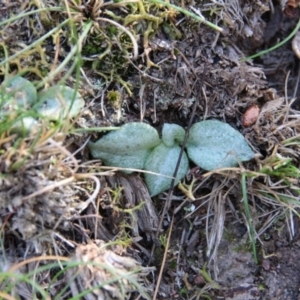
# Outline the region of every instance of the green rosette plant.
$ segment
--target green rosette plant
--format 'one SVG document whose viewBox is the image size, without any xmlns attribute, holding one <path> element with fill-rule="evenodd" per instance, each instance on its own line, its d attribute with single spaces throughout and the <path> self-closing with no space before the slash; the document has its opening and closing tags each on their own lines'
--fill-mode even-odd
<svg viewBox="0 0 300 300">
<path fill-rule="evenodd" d="M 110 132 L 95 143 L 90 142 L 88 146 L 93 157 L 102 159 L 104 164 L 121 168 L 138 169 L 143 169 L 149 172 L 145 172 L 145 180 L 151 195 L 154 196 L 169 188 L 178 160 L 185 134 L 184 130 L 181 126 L 174 124 L 164 124 L 162 132 L 162 137 L 160 140 L 156 130 L 149 125 L 141 123 L 134 122 L 122 126 L 118 131 Z M 175 180 L 175 185 L 185 176 L 189 168 L 188 157 L 196 164 L 205 170 L 210 171 L 218 168 L 233 167 L 244 161 L 248 161 L 254 157 L 254 153 L 251 149 L 242 135 L 228 124 L 215 120 L 208 120 L 194 124 L 191 128 L 186 146 L 187 154 L 184 152 L 181 159 Z"/>
<path fill-rule="evenodd" d="M 56 85 L 37 93 L 35 86 L 28 80 L 19 76 L 7 77 L 0 87 L 0 112 L 1 132 L 4 130 L 8 130 L 22 134 L 26 134 L 39 126 L 38 118 L 46 118 L 50 120 L 57 121 L 63 119 L 76 117 L 84 106 L 85 103 L 79 92 L 67 86 L 60 85 Z"/>
</svg>

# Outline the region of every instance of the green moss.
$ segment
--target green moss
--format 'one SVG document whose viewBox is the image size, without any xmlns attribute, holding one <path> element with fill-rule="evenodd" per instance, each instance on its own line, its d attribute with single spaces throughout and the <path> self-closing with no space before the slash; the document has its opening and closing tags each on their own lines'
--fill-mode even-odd
<svg viewBox="0 0 300 300">
<path fill-rule="evenodd" d="M 111 91 L 109 91 L 107 95 L 107 99 L 112 105 L 115 109 L 119 109 L 121 107 L 122 103 L 121 95 L 120 92 L 113 90 Z"/>
<path fill-rule="evenodd" d="M 223 234 L 223 238 L 230 243 L 236 240 L 236 235 L 234 234 L 233 233 L 231 230 L 224 230 Z"/>
<path fill-rule="evenodd" d="M 69 75 L 73 75 L 74 65 L 83 57 L 83 67 L 91 68 L 109 83 L 120 83 L 130 95 L 132 89 L 124 79 L 131 72 L 130 61 L 134 48 L 134 56 L 138 57 L 138 50 L 144 54 L 147 67 L 157 66 L 150 59 L 145 49 L 149 49 L 149 41 L 163 30 L 169 36 L 171 41 L 175 39 L 181 38 L 181 34 L 174 24 L 179 14 L 177 9 L 148 1 L 141 1 L 135 2 L 120 6 L 115 4 L 123 1 L 116 0 L 111 4 L 102 6 L 102 2 L 92 1 L 89 6 L 84 6 L 82 1 L 75 0 L 71 3 L 68 9 L 72 12 L 66 20 L 66 9 L 63 4 L 59 7 L 54 7 L 47 3 L 42 7 L 38 1 L 32 2 L 40 10 L 32 17 L 28 16 L 29 26 L 25 36 L 32 36 L 33 43 L 27 45 L 21 50 L 17 47 L 12 47 L 8 44 L 3 44 L 0 48 L 0 74 L 4 75 L 13 70 L 23 73 L 25 68 L 28 73 L 34 73 L 38 79 L 43 81 L 36 86 L 41 87 L 46 83 L 57 79 L 61 66 L 71 62 Z M 74 45 L 78 45 L 75 61 L 74 54 L 64 59 L 62 54 L 58 56 L 56 51 L 50 54 L 45 52 L 50 41 L 63 53 L 76 48 Z M 15 40 L 24 40 L 24 31 L 17 31 Z M 47 34 L 37 29 L 37 24 L 42 24 L 47 31 Z M 23 23 L 22 16 L 16 21 Z"/>
<path fill-rule="evenodd" d="M 242 243 L 233 248 L 233 250 L 239 253 L 241 252 L 243 253 L 250 252 L 251 250 L 251 243 L 250 245 L 249 241 L 245 241 L 245 243 Z"/>
<path fill-rule="evenodd" d="M 116 26 L 109 25 L 108 27 L 107 25 L 107 32 L 109 37 L 112 38 L 118 34 L 118 28 L 114 27 Z"/>
<path fill-rule="evenodd" d="M 88 44 L 86 45 L 85 45 L 82 51 L 82 54 L 86 56 L 90 56 L 92 55 L 99 54 L 99 52 L 101 52 L 99 48 L 100 47 L 92 44 Z"/>
</svg>

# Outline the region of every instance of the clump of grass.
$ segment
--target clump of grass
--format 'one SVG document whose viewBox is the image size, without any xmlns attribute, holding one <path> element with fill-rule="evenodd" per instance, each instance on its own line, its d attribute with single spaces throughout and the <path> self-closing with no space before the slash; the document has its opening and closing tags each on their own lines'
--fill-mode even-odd
<svg viewBox="0 0 300 300">
<path fill-rule="evenodd" d="M 11 134 L 9 130 L 3 130 L 0 137 L 1 188 L 0 193 L 1 204 L 0 215 L 7 215 L 2 226 L 2 258 L 10 246 L 10 236 L 23 243 L 24 251 L 34 256 L 39 252 L 56 252 L 55 259 L 60 260 L 59 255 L 64 255 L 68 248 L 74 248 L 75 244 L 63 232 L 76 232 L 76 225 L 73 221 L 79 219 L 80 214 L 92 207 L 94 215 L 98 215 L 99 207 L 96 207 L 96 200 L 102 187 L 99 178 L 112 172 L 99 171 L 83 173 L 86 169 L 91 170 L 96 167 L 81 164 L 63 144 L 69 144 L 68 135 L 72 126 L 66 119 L 64 124 L 43 122 L 38 132 L 28 132 L 23 135 Z M 136 290 L 147 298 L 146 292 L 139 283 L 139 277 L 146 269 L 142 268 L 129 258 L 120 258 L 111 251 L 106 251 L 107 245 L 91 246 L 91 255 L 95 255 L 95 250 L 100 251 L 98 257 L 99 263 L 95 263 L 95 257 L 87 257 L 85 250 L 79 247 L 74 260 L 81 262 L 69 262 L 65 264 L 52 264 L 47 262 L 43 267 L 34 266 L 34 271 L 23 270 L 19 273 L 12 273 L 19 266 L 11 266 L 10 257 L 4 264 L 8 267 L 0 275 L 0 283 L 3 297 L 25 295 L 28 299 L 34 298 L 38 295 L 45 299 L 53 296 L 53 288 L 60 284 L 67 287 L 62 291 L 56 290 L 55 299 L 60 299 L 70 290 L 75 298 L 80 294 L 83 298 L 92 293 L 102 293 L 105 299 L 106 293 L 112 293 L 121 299 L 128 293 Z M 120 193 L 117 193 L 113 202 L 115 212 L 121 214 L 127 213 L 132 215 L 132 220 L 136 221 L 136 213 L 134 208 L 125 210 L 118 209 Z M 120 225 L 119 239 L 115 243 L 119 245 L 129 245 L 129 237 L 125 241 L 127 228 L 132 225 L 124 223 Z M 49 283 L 48 289 L 42 289 L 41 285 L 46 276 Z M 48 260 L 52 258 L 37 256 L 32 261 Z M 86 275 L 94 277 L 93 286 L 89 286 L 89 279 Z M 88 236 L 82 234 L 80 240 L 87 240 Z M 116 270 L 116 262 L 121 267 L 120 272 Z M 58 268 L 62 268 L 57 276 L 54 271 Z M 112 258 L 116 260 L 113 269 L 111 265 Z M 5 124 L 6 120 L 1 119 L 0 124 Z M 81 283 L 79 288 L 74 282 Z M 56 276 L 50 278 L 49 273 Z M 69 283 L 64 282 L 69 277 Z M 138 233 L 138 228 L 133 229 Z M 11 260 L 16 261 L 14 256 Z M 94 278 L 95 273 L 98 277 Z"/>
<path fill-rule="evenodd" d="M 92 295 L 100 299 L 106 299 L 110 297 L 117 299 L 123 299 L 130 296 L 136 292 L 141 295 L 146 299 L 150 299 L 141 279 L 154 269 L 147 267 L 141 267 L 139 263 L 130 257 L 118 255 L 109 248 L 111 248 L 102 241 L 98 240 L 96 244 L 92 243 L 85 245 L 78 246 L 74 255 L 69 257 L 55 255 L 51 256 L 39 256 L 17 263 L 10 262 L 8 257 L 6 262 L 1 262 L 0 283 L 1 290 L 0 295 L 5 299 L 11 299 L 11 297 L 22 297 L 29 299 L 39 298 L 44 299 L 85 299 L 89 299 Z"/>
<path fill-rule="evenodd" d="M 207 232 L 209 255 L 212 262 L 217 259 L 217 253 L 210 250 L 218 246 L 224 225 L 224 210 L 223 205 L 228 202 L 233 209 L 232 197 L 243 203 L 232 213 L 238 218 L 238 212 L 244 216 L 236 221 L 245 223 L 247 228 L 252 251 L 255 262 L 259 262 L 261 235 L 272 227 L 278 218 L 284 218 L 292 240 L 295 235 L 294 219 L 299 217 L 300 204 L 298 200 L 300 191 L 298 184 L 300 175 L 299 166 L 299 123 L 295 120 L 300 113 L 292 108 L 290 103 L 281 98 L 276 98 L 264 106 L 258 120 L 250 134 L 248 133 L 248 139 L 254 144 L 266 149 L 265 159 L 257 157 L 255 161 L 247 164 L 247 168 L 243 167 L 232 169 L 221 169 L 204 175 L 205 183 L 213 181 L 211 195 L 202 198 L 209 200 L 207 216 L 213 215 L 213 217 L 207 217 L 207 229 L 209 224 L 211 229 Z M 218 201 L 219 193 L 226 195 L 225 200 Z M 195 183 L 194 192 L 201 187 L 201 183 Z"/>
</svg>

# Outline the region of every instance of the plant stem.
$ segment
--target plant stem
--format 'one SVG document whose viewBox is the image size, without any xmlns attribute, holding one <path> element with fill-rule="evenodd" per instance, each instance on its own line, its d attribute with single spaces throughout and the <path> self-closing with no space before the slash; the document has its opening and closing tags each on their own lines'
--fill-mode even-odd
<svg viewBox="0 0 300 300">
<path fill-rule="evenodd" d="M 247 177 L 246 173 L 242 173 L 242 181 L 241 179 L 243 199 L 244 207 L 245 212 L 248 225 L 249 235 L 252 247 L 252 249 L 254 260 L 257 265 L 258 262 L 256 249 L 255 242 L 255 233 L 253 225 L 253 221 L 251 217 L 247 195 L 246 179 Z"/>
<path fill-rule="evenodd" d="M 117 27 L 128 35 L 132 42 L 133 46 L 133 50 L 134 54 L 133 57 L 135 60 L 138 56 L 138 46 L 135 38 L 131 32 L 126 28 L 118 23 L 110 19 L 104 18 L 98 18 L 98 20 L 102 20 L 102 21 L 110 23 Z"/>
<path fill-rule="evenodd" d="M 36 87 L 36 88 L 40 88 L 43 84 L 49 81 L 54 78 L 57 74 L 61 72 L 63 69 L 69 62 L 74 56 L 76 53 L 76 52 L 81 50 L 81 45 L 83 42 L 83 41 L 87 35 L 92 25 L 92 21 L 85 23 L 83 28 L 84 28 L 83 32 L 80 36 L 76 44 L 69 53 L 61 64 L 53 71 L 46 77 L 44 78 L 42 82 L 39 83 Z M 70 19 L 66 20 L 69 21 L 69 20 Z"/>
<path fill-rule="evenodd" d="M 69 19 L 66 20 L 57 26 L 46 34 L 44 35 L 33 43 L 29 45 L 20 51 L 9 57 L 4 60 L 5 61 L 0 62 L 0 66 L 4 65 L 5 64 L 9 61 L 12 60 L 20 55 L 24 53 L 30 49 L 34 47 L 49 37 L 58 30 L 69 22 Z"/>
<path fill-rule="evenodd" d="M 48 11 L 61 11 L 64 9 L 60 7 L 53 7 L 51 8 L 42 8 L 32 11 L 27 12 L 23 14 L 20 14 L 14 17 L 12 17 L 8 19 L 1 22 L 0 21 L 0 26 L 5 25 L 7 23 L 12 22 L 14 21 L 30 15 L 41 12 Z"/>
<path fill-rule="evenodd" d="M 218 32 L 223 32 L 223 29 L 220 27 L 208 21 L 204 18 L 197 15 L 185 9 L 183 9 L 179 7 L 169 3 L 165 2 L 161 0 L 149 0 L 150 3 L 153 3 L 160 4 L 167 7 L 172 8 L 180 12 L 205 24 L 215 30 L 220 31 Z"/>
</svg>

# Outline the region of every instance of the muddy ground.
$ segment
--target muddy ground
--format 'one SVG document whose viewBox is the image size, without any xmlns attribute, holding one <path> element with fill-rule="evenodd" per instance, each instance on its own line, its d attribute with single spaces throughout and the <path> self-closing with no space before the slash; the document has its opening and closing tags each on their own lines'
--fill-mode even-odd
<svg viewBox="0 0 300 300">
<path fill-rule="evenodd" d="M 300 299 L 300 222 L 297 215 L 259 195 L 263 189 L 278 187 L 278 193 L 285 194 L 291 193 L 280 180 L 259 178 L 247 180 L 248 195 L 256 232 L 256 248 L 258 255 L 258 264 L 254 261 L 245 218 L 239 174 L 233 172 L 212 174 L 209 178 L 197 166 L 193 166 L 184 181 L 189 185 L 194 177 L 193 194 L 196 200 L 190 201 L 178 188 L 174 189 L 171 205 L 162 217 L 167 192 L 151 199 L 140 174 L 107 176 L 101 176 L 100 206 L 90 205 L 79 211 L 67 210 L 69 204 L 66 200 L 63 207 L 53 204 L 67 197 L 72 200 L 72 185 L 65 189 L 60 188 L 51 196 L 56 202 L 50 203 L 48 198 L 35 197 L 33 202 L 24 201 L 17 209 L 2 203 L 1 211 L 2 222 L 9 225 L 4 233 L 4 249 L 13 263 L 23 258 L 53 251 L 53 236 L 48 239 L 46 231 L 52 230 L 65 238 L 55 244 L 61 255 L 72 255 L 75 245 L 84 244 L 97 239 L 107 242 L 124 237 L 124 223 L 131 225 L 125 230 L 126 235 L 134 240 L 124 252 L 138 260 L 144 266 L 157 267 L 143 282 L 152 298 L 166 245 L 156 233 L 160 218 L 163 218 L 161 232 L 166 235 L 170 229 L 172 216 L 174 220 L 167 257 L 157 299 L 264 299 L 293 300 Z M 254 60 L 244 61 L 243 58 L 269 48 L 288 36 L 295 27 L 299 19 L 297 1 L 257 1 L 236 0 L 232 1 L 199 1 L 184 3 L 188 7 L 199 8 L 210 21 L 224 28 L 223 34 L 182 15 L 175 16 L 170 22 L 176 26 L 159 27 L 146 46 L 142 36 L 139 42 L 139 58 L 126 65 L 121 74 L 134 93 L 129 94 L 121 83 L 110 82 L 102 93 L 90 92 L 85 81 L 80 87 L 88 101 L 86 109 L 76 123 L 76 127 L 116 126 L 135 121 L 143 121 L 161 130 L 163 123 L 176 123 L 186 128 L 191 118 L 193 123 L 206 119 L 217 119 L 229 124 L 242 133 L 258 154 L 255 160 L 245 164 L 246 170 L 257 171 L 276 150 L 279 155 L 291 157 L 298 168 L 300 164 L 298 146 L 289 151 L 281 145 L 283 140 L 299 135 L 299 126 L 300 92 L 298 88 L 299 62 L 292 49 L 290 39 L 281 47 Z M 36 187 L 36 180 L 46 175 L 31 169 L 37 167 L 33 164 L 10 177 L 11 183 L 4 182 L 0 191 L 4 201 L 21 193 L 25 196 L 30 195 Z M 80 135 L 66 138 L 66 148 L 71 152 L 77 151 L 89 136 L 96 141 L 102 133 Z M 245 126 L 242 115 L 254 104 L 262 110 L 256 123 Z M 142 200 L 148 201 L 147 209 L 136 214 L 138 221 L 130 215 L 115 209 L 132 207 Z M 116 106 L 106 99 L 108 90 L 117 90 L 122 96 L 121 106 Z M 119 196 L 117 204 L 113 203 L 107 187 L 126 187 Z M 87 148 L 83 148 L 75 157 L 85 164 L 93 159 Z M 88 63 L 83 68 L 88 79 L 94 83 L 99 79 Z M 49 40 L 46 49 L 52 57 L 55 53 L 53 44 Z M 85 199 L 86 194 L 81 191 L 74 202 Z M 0 5 L 3 12 L 9 11 L 3 0 Z M 290 126 L 286 126 L 287 120 L 296 121 Z M 133 293 L 130 298 L 137 299 L 137 294 Z M 32 213 L 31 219 L 23 216 Z M 51 179 L 58 175 L 51 172 Z"/>
</svg>

